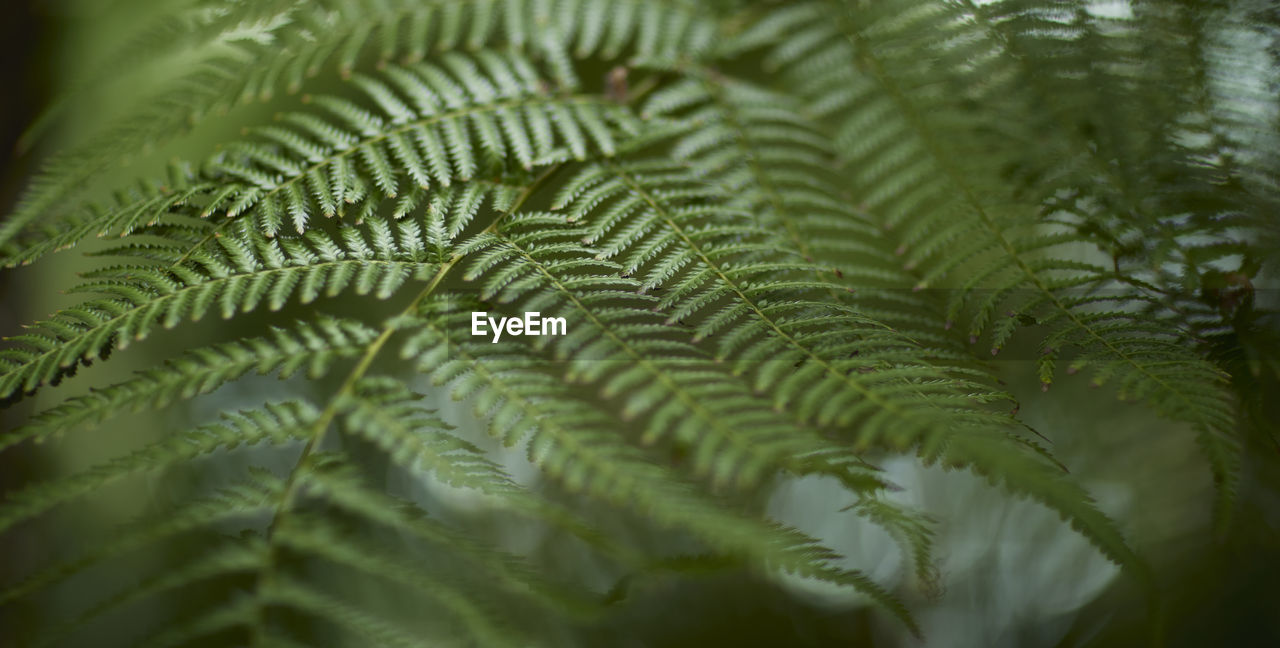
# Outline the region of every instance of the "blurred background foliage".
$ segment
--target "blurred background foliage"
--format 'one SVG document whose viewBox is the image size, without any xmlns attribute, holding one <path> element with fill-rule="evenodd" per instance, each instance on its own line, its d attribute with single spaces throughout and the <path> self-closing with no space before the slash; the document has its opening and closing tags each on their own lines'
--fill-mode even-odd
<svg viewBox="0 0 1280 648">
<path fill-rule="evenodd" d="M 1242 480 L 1238 514 L 1227 533 L 1215 535 L 1211 523 L 1213 487 L 1189 429 L 1163 421 L 1090 385 L 1084 376 L 1062 377 L 1046 394 L 1035 388 L 1019 394 L 1015 386 L 1035 385 L 1035 362 L 1011 359 L 995 362 L 1020 402 L 1024 419 L 1051 442 L 1054 453 L 1099 500 L 1101 509 L 1119 521 L 1135 547 L 1153 563 L 1163 600 L 1154 612 L 1136 588 L 1053 513 L 1031 502 L 1015 500 L 969 474 L 922 467 L 913 459 L 889 459 L 883 466 L 903 491 L 896 498 L 924 510 L 937 521 L 936 582 L 912 582 L 900 552 L 885 534 L 841 511 L 851 503 L 837 485 L 815 477 L 777 483 L 754 504 L 820 539 L 879 581 L 895 587 L 915 612 L 930 646 L 1130 646 L 1154 643 L 1181 646 L 1280 646 L 1280 453 L 1263 438 L 1254 439 Z M 172 7 L 186 0 L 9 0 L 0 11 L 3 34 L 3 205 L 13 205 L 22 178 L 62 142 L 82 139 L 147 95 L 136 91 L 173 67 L 140 61 L 133 69 L 97 69 L 94 63 L 119 47 L 160 3 Z M 796 578 L 767 579 L 708 566 L 705 574 L 633 584 L 613 615 L 572 629 L 565 642 L 604 646 L 625 636 L 632 646 L 910 646 L 919 642 L 859 598 Z M 0 573 L 8 575 L 53 556 L 95 529 L 180 500 L 250 463 L 288 470 L 290 457 L 240 451 L 240 460 L 204 466 L 204 470 L 132 482 L 0 540 Z M 7 489 L 40 475 L 59 474 L 89 466 L 128 447 L 288 391 L 275 379 L 249 376 L 179 411 L 141 413 L 106 422 L 71 443 L 26 447 L 0 455 L 0 485 Z M 495 544 L 607 589 L 619 578 L 572 541 L 542 526 L 516 523 L 453 491 L 432 492 L 401 478 L 400 491 L 449 511 Z M 289 322 L 304 310 L 213 321 L 156 335 L 132 352 L 88 368 L 55 394 L 42 393 L 13 410 L 0 412 L 7 429 L 23 416 L 98 384 L 114 382 L 187 346 L 183 341 L 232 339 L 261 330 L 263 321 Z M 6 334 L 75 300 L 56 291 L 94 263 L 82 255 L 59 256 L 0 274 L 0 327 Z M 195 157 L 238 133 L 240 125 L 298 99 L 292 96 L 273 103 L 239 105 L 233 114 L 209 121 L 140 164 L 118 167 L 104 184 L 157 174 L 169 157 Z M 30 628 L 63 618 L 83 605 L 75 589 L 63 588 L 33 604 L 0 609 L 0 645 L 11 645 Z M 442 415 L 469 439 L 495 447 L 469 410 L 422 383 Z M 200 602 L 173 598 L 112 618 L 117 627 L 147 626 L 147 615 L 170 615 Z M 126 582 L 137 563 L 172 561 L 175 556 L 139 555 L 87 573 L 86 578 Z M 538 476 L 519 451 L 494 448 L 515 477 L 536 485 Z M 371 300 L 325 304 L 331 313 L 394 310 Z M 296 379 L 288 387 L 323 396 L 333 385 Z M 54 96 L 71 89 L 70 99 L 53 107 L 51 121 L 36 120 Z M 80 84 L 85 73 L 116 75 L 111 85 Z M 1267 403 L 1280 398 L 1273 383 L 1253 386 Z M 611 523 L 621 529 L 641 526 L 620 513 Z M 595 510 L 592 517 L 608 520 L 610 512 Z M 1008 358 L 1028 357 L 1014 349 Z"/>
</svg>

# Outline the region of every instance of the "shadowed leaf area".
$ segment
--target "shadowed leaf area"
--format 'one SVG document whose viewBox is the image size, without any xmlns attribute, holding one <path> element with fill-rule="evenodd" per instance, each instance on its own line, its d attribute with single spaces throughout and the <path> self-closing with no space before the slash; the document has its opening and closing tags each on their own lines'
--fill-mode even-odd
<svg viewBox="0 0 1280 648">
<path fill-rule="evenodd" d="M 20 646 L 996 646 L 1269 645 L 1280 643 L 1273 590 L 1280 538 L 1276 285 L 1280 14 L 1265 2 L 970 0 L 264 0 L 70 1 L 28 9 L 31 90 L 44 112 L 14 117 L 13 197 L 0 220 L 5 336 L 1 346 L 0 644 Z"/>
</svg>

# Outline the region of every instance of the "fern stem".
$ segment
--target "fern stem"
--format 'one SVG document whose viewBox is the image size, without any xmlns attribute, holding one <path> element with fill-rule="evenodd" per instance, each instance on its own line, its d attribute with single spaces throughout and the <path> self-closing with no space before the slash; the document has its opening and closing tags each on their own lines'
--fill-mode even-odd
<svg viewBox="0 0 1280 648">
<path fill-rule="evenodd" d="M 262 602 L 266 590 L 273 585 L 277 547 L 273 539 L 281 521 L 291 509 L 298 495 L 300 478 L 311 467 L 315 451 L 323 440 L 345 397 L 350 396 L 361 378 L 366 374 L 388 341 L 399 329 L 396 323 L 405 317 L 417 312 L 422 302 L 432 295 L 452 269 L 462 260 L 463 255 L 453 254 L 439 269 L 426 286 L 404 310 L 387 321 L 378 337 L 368 345 L 365 352 L 333 396 L 316 421 L 312 433 L 284 484 L 279 501 L 267 530 L 267 556 L 263 573 L 258 579 L 254 599 Z M 563 165 L 558 164 L 550 167 L 535 179 L 504 213 L 499 215 L 483 231 L 492 232 L 505 216 L 514 213 Z M 258 645 L 264 634 L 266 606 L 258 605 L 249 645 Z"/>
</svg>

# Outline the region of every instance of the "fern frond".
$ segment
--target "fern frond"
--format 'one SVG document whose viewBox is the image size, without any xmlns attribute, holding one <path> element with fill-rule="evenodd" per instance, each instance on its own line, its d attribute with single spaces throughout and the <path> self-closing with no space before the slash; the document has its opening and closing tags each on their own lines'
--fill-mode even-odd
<svg viewBox="0 0 1280 648">
<path fill-rule="evenodd" d="M 125 553 L 144 548 L 178 535 L 204 529 L 238 518 L 249 518 L 269 511 L 283 490 L 283 481 L 259 471 L 250 482 L 225 489 L 211 497 L 200 500 L 185 502 L 180 510 L 171 510 L 129 525 L 103 543 L 74 559 L 45 567 L 0 591 L 0 604 L 6 604 L 71 578 L 89 567 Z"/>
<path fill-rule="evenodd" d="M 33 332 L 8 339 L 23 346 L 3 350 L 4 371 L 0 376 L 0 398 L 32 390 L 71 371 L 79 361 L 89 361 L 147 337 L 156 325 L 171 328 L 185 320 L 198 320 L 216 308 L 225 319 L 263 305 L 276 311 L 294 297 L 303 303 L 349 290 L 386 299 L 409 279 L 428 279 L 439 265 L 420 226 L 413 220 L 393 224 L 372 218 L 364 228 L 344 227 L 336 238 L 314 230 L 304 237 L 285 239 L 220 237 L 213 246 L 193 250 L 175 243 L 128 247 L 119 251 L 152 263 L 107 268 L 87 275 L 94 280 L 75 290 L 106 295 L 57 314 L 35 325 Z"/>
<path fill-rule="evenodd" d="M 212 178 L 230 178 L 204 212 L 224 211 L 231 217 L 256 208 L 261 228 L 270 235 L 280 230 L 287 215 L 298 231 L 305 231 L 310 214 L 336 215 L 348 203 L 360 201 L 373 190 L 394 199 L 406 185 L 425 190 L 437 183 L 442 186 L 472 179 L 479 172 L 513 161 L 526 170 L 555 156 L 560 146 L 580 160 L 592 146 L 608 155 L 617 149 L 612 127 L 635 131 L 635 122 L 622 107 L 591 95 L 576 96 L 548 93 L 531 62 L 518 57 L 480 56 L 483 69 L 472 59 L 451 55 L 444 57 L 445 65 L 389 69 L 384 80 L 359 75 L 352 80 L 378 109 L 376 113 L 343 99 L 320 96 L 309 101 L 331 114 L 325 119 L 309 114 L 290 114 L 281 118 L 290 127 L 274 127 L 262 132 L 267 141 L 240 146 L 207 165 Z"/>
<path fill-rule="evenodd" d="M 878 460 L 899 453 L 973 474 L 1052 509 L 1107 557 L 1150 586 L 1143 557 L 1019 416 L 1018 385 L 994 358 L 1038 350 L 1032 389 L 1076 371 L 1195 429 L 1220 485 L 1220 513 L 1229 512 L 1251 410 L 1275 372 L 1262 330 L 1274 315 L 1254 292 L 1272 270 L 1275 243 L 1264 236 L 1275 203 L 1277 102 L 1250 46 L 1274 35 L 1243 8 L 1134 0 L 1119 17 L 1057 0 L 742 3 L 671 0 L 205 0 L 166 9 L 61 104 L 129 85 L 134 107 L 53 158 L 0 228 L 0 260 L 26 265 L 98 236 L 87 256 L 115 259 L 84 273 L 75 305 L 38 322 L 0 348 L 0 400 L 8 405 L 144 338 L 158 365 L 64 400 L 0 435 L 0 451 L 182 400 L 221 411 L 241 407 L 237 384 L 253 375 L 279 375 L 289 395 L 150 442 L 95 467 L 5 492 L 0 534 L 155 471 L 200 476 L 172 507 L 73 548 L 51 544 L 50 557 L 0 588 L 0 606 L 25 605 L 94 582 L 35 643 L 57 643 L 169 597 L 173 613 L 140 615 L 119 637 L 132 645 L 561 644 L 614 617 L 635 583 L 729 569 L 812 580 L 858 592 L 920 632 L 900 599 L 815 538 L 761 513 L 780 482 L 814 477 L 839 484 L 847 512 L 888 532 L 926 593 L 937 587 L 932 518 L 897 502 Z M 478 337 L 475 316 L 520 311 L 566 324 L 547 336 Z M 165 144 L 192 150 L 161 179 L 118 184 L 110 170 L 129 157 L 151 170 Z M 234 320 L 207 346 L 157 335 L 159 328 L 196 331 L 213 313 Z M 485 433 L 526 453 L 528 466 L 471 437 Z M 96 569 L 136 563 L 129 588 Z M 494 539 L 514 521 L 528 534 L 517 544 Z M 446 392 L 468 407 L 427 407 Z M 299 323 L 281 330 L 262 323 L 283 316 Z"/>
<path fill-rule="evenodd" d="M 464 565 L 459 571 L 480 576 L 487 586 L 494 587 L 556 612 L 590 616 L 599 615 L 600 601 L 585 597 L 561 583 L 554 582 L 517 557 L 485 545 L 449 526 L 426 516 L 420 509 L 371 489 L 363 484 L 350 464 L 334 462 L 335 464 L 305 475 L 304 487 L 309 495 L 318 496 L 350 515 L 370 520 L 426 544 L 432 553 L 451 553 Z M 512 488 L 510 499 L 518 499 L 520 492 Z"/>
<path fill-rule="evenodd" d="M 570 229 L 557 236 L 540 225 L 561 222 L 558 217 L 530 214 L 508 220 L 491 241 L 472 240 L 467 247 L 479 256 L 477 263 L 490 277 L 480 296 L 483 300 L 500 291 L 502 301 L 522 300 L 526 312 L 545 309 L 550 301 L 568 305 L 550 312 L 582 324 L 555 347 L 556 358 L 569 360 L 568 380 L 599 384 L 602 398 L 624 397 L 621 414 L 628 419 L 653 411 L 641 437 L 646 444 L 670 437 L 692 449 L 695 470 L 720 484 L 736 482 L 739 487 L 751 486 L 780 466 L 799 475 L 813 470 L 833 475 L 854 490 L 880 487 L 880 481 L 864 471 L 856 455 L 800 431 L 705 354 L 673 334 L 673 327 L 647 308 L 657 301 L 632 293 L 639 282 L 595 272 L 617 266 L 592 258 L 574 239 L 583 233 Z"/>
<path fill-rule="evenodd" d="M 465 628 L 465 634 L 482 645 L 513 646 L 520 644 L 519 636 L 507 621 L 508 616 L 471 596 L 442 574 L 416 566 L 406 566 L 406 560 L 398 560 L 389 555 L 389 548 L 384 545 L 361 540 L 344 533 L 330 522 L 314 517 L 294 517 L 278 528 L 272 539 L 288 549 L 319 557 L 336 565 L 405 586 L 446 610 L 450 619 Z"/>
<path fill-rule="evenodd" d="M 182 464 L 220 449 L 261 444 L 281 445 L 302 439 L 320 413 L 313 407 L 298 400 L 268 404 L 259 409 L 224 414 L 222 422 L 205 425 L 182 434 L 158 441 L 134 452 L 68 478 L 32 485 L 8 494 L 0 511 L 0 531 L 7 530 L 19 523 L 41 514 L 63 503 L 91 493 L 128 477 Z"/>
<path fill-rule="evenodd" d="M 137 645 L 146 648 L 171 648 L 190 644 L 209 637 L 232 631 L 253 619 L 256 609 L 253 599 L 240 598 L 228 604 L 197 615 L 193 618 L 184 620 L 180 625 L 171 626 L 140 641 Z"/>
<path fill-rule="evenodd" d="M 675 200 L 707 198 L 707 188 L 665 164 L 628 169 L 590 168 L 583 172 L 595 181 L 570 182 L 581 195 L 571 200 L 569 220 L 591 222 L 597 212 L 616 223 L 631 214 L 639 226 L 615 225 L 629 236 L 656 238 L 675 249 L 669 254 L 694 268 L 656 301 L 655 309 L 710 323 L 692 324 L 692 339 L 739 319 L 717 348 L 720 356 L 736 355 L 734 373 L 755 373 L 755 391 L 772 390 L 773 406 L 802 422 L 833 423 L 858 430 L 850 436 L 857 447 L 879 446 L 899 450 L 916 449 L 929 460 L 941 455 L 963 466 L 975 460 L 1027 461 L 1027 470 L 1048 480 L 1055 467 L 1033 454 L 992 448 L 991 455 L 955 453 L 952 436 L 965 437 L 967 443 L 1013 444 L 1012 439 L 984 434 L 966 437 L 971 429 L 1008 430 L 1011 420 L 980 407 L 995 397 L 910 359 L 911 342 L 849 308 L 803 298 L 803 291 L 828 288 L 828 283 L 785 279 L 797 264 L 770 264 L 751 258 L 771 248 L 750 245 L 750 228 L 711 227 L 700 229 L 682 223 L 716 211 L 716 206 L 675 207 Z M 547 286 L 558 299 L 535 295 L 522 306 L 528 311 L 567 302 L 589 329 L 599 328 L 590 346 L 575 346 L 572 336 L 561 338 L 559 357 L 572 357 L 586 378 L 604 382 L 606 396 L 613 385 L 625 385 L 633 395 L 624 412 L 637 412 L 666 400 L 654 419 L 658 430 L 670 430 L 679 410 L 690 412 L 700 425 L 683 428 L 702 436 L 694 457 L 718 458 L 724 470 L 736 469 L 734 448 L 747 448 L 754 454 L 774 452 L 797 463 L 783 465 L 800 473 L 832 470 L 821 458 L 841 454 L 796 446 L 804 438 L 769 426 L 744 394 L 736 400 L 720 396 L 725 406 L 719 415 L 703 416 L 683 403 L 715 401 L 702 394 L 694 401 L 683 400 L 671 377 L 650 359 L 649 345 L 631 351 L 624 339 L 637 333 L 666 334 L 678 315 L 668 315 L 661 328 L 638 319 L 648 314 L 621 304 L 617 277 L 590 273 L 603 262 L 591 260 L 575 244 L 552 242 L 549 217 L 513 220 L 503 228 L 533 227 L 528 241 L 506 235 L 507 250 L 471 243 L 479 252 L 476 270 L 492 278 L 484 293 L 498 292 L 503 300 L 517 299 L 526 291 Z M 1118 563 L 1136 565 L 1132 552 L 1113 541 L 1120 535 L 1082 492 L 1045 488 L 1030 481 L 1008 483 L 1067 515 L 1087 511 L 1076 523 L 1085 530 L 1097 524 L 1095 543 Z M 744 417 L 760 436 L 736 430 L 707 436 L 705 419 Z M 599 238 L 612 223 L 587 228 L 584 242 Z M 844 335 L 834 344 L 824 330 L 840 321 Z M 612 309 L 587 308 L 585 298 L 615 305 Z M 703 315 L 703 305 L 728 300 L 720 309 Z M 675 343 L 655 340 L 664 354 L 672 354 Z M 996 470 L 997 463 L 972 466 L 980 472 Z M 603 372 L 620 365 L 627 369 L 612 377 Z M 721 377 L 715 390 L 724 394 L 728 383 Z M 753 459 L 753 472 L 769 464 Z M 744 439 L 726 444 L 721 437 Z M 659 438 L 651 427 L 647 439 Z"/>
<path fill-rule="evenodd" d="M 1084 536 L 1110 560 L 1124 568 L 1146 588 L 1152 587 L 1148 565 L 1131 548 L 1114 521 L 1098 509 L 1092 497 L 1058 467 L 1024 445 L 1001 442 L 1005 440 L 981 434 L 968 434 L 949 439 L 944 461 L 957 463 L 985 476 L 990 483 L 1030 497 L 1055 510 L 1064 521 Z"/>
<path fill-rule="evenodd" d="M 169 41 L 180 50 L 194 50 L 198 62 L 182 70 L 147 103 L 147 107 L 90 142 L 54 159 L 34 182 L 13 214 L 0 227 L 0 248 L 7 264 L 31 259 L 28 248 L 50 249 L 68 244 L 65 226 L 55 226 L 50 214 L 69 213 L 73 222 L 80 222 L 75 201 L 86 181 L 123 157 L 167 141 L 206 114 L 226 109 L 238 100 L 268 99 L 282 87 L 298 92 L 306 78 L 334 65 L 346 76 L 368 52 L 384 63 L 399 58 L 409 65 L 423 59 L 429 48 L 448 53 L 463 42 L 471 52 L 505 42 L 549 62 L 561 89 L 578 85 L 570 52 L 580 58 L 595 56 L 613 60 L 629 52 L 634 62 L 654 64 L 696 56 L 709 50 L 716 29 L 706 13 L 685 3 L 668 0 L 563 0 L 552 3 L 529 3 L 519 0 L 432 1 L 322 0 L 304 4 L 285 2 L 229 4 L 200 24 L 178 23 Z M 40 243 L 50 229 L 57 232 L 57 243 Z M 487 65 L 503 58 L 485 51 Z M 564 119 L 573 112 L 561 110 L 553 118 Z M 501 122 L 515 121 L 510 110 Z M 158 43 L 154 51 L 167 49 Z"/>
<path fill-rule="evenodd" d="M 447 432 L 451 427 L 415 403 L 420 398 L 406 389 L 401 382 L 390 378 L 365 378 L 355 384 L 350 394 L 342 396 L 334 405 L 341 414 L 344 431 L 378 446 L 394 462 L 412 472 L 433 474 L 442 483 L 457 488 L 469 488 L 496 495 L 513 492 L 517 488 L 499 467 L 483 455 L 479 448 Z"/>
<path fill-rule="evenodd" d="M 527 433 L 532 434 L 527 443 L 530 459 L 572 491 L 582 491 L 651 517 L 662 525 L 687 530 L 708 546 L 735 559 L 744 559 L 758 568 L 769 568 L 851 587 L 882 603 L 912 629 L 915 623 L 899 601 L 863 574 L 829 565 L 836 555 L 795 530 L 734 515 L 699 493 L 675 474 L 650 460 L 644 452 L 618 439 L 616 421 L 577 397 L 565 383 L 547 376 L 532 358 L 490 352 L 474 356 L 486 347 L 467 349 L 450 340 L 449 332 L 433 319 L 424 319 L 420 325 L 437 330 L 435 336 L 420 336 L 405 352 L 419 357 L 427 370 L 442 358 L 454 358 L 457 362 L 440 365 L 435 380 L 455 383 L 454 397 L 473 397 L 481 408 L 477 413 L 491 419 L 492 432 L 512 445 Z"/>
<path fill-rule="evenodd" d="M 249 574 L 261 568 L 266 557 L 266 545 L 259 539 L 250 538 L 237 541 L 225 542 L 176 568 L 131 584 L 109 598 L 98 602 L 75 617 L 60 623 L 36 639 L 33 645 L 40 646 L 56 645 L 97 618 L 116 609 L 216 579 Z M 153 645 L 179 645 L 188 638 L 201 636 L 213 629 L 224 629 L 243 619 L 254 610 L 251 601 L 240 599 L 228 606 L 215 608 L 210 612 L 198 615 L 196 619 L 185 619 L 181 625 L 174 625 L 146 640 Z M 144 645 L 142 641 L 135 641 L 135 645 Z"/>
<path fill-rule="evenodd" d="M 706 70 L 691 72 L 692 78 L 656 91 L 646 102 L 643 115 L 700 125 L 674 143 L 672 154 L 721 186 L 765 228 L 782 228 L 787 245 L 816 267 L 817 276 L 850 289 L 839 297 L 857 306 L 859 311 L 900 331 L 921 345 L 921 350 L 946 358 L 939 365 L 957 371 L 970 360 L 958 332 L 937 325 L 937 304 L 932 293 L 902 290 L 920 281 L 892 251 L 894 246 L 870 216 L 856 208 L 834 167 L 839 155 L 816 121 L 804 115 L 804 106 L 789 95 Z"/>
<path fill-rule="evenodd" d="M 196 203 L 217 188 L 216 184 L 202 179 L 191 165 L 184 163 L 171 164 L 165 183 L 146 182 L 116 192 L 114 203 L 107 206 L 89 205 L 77 210 L 61 222 L 43 223 L 39 240 L 22 246 L 21 250 L 4 256 L 4 265 L 10 266 L 29 263 L 53 252 L 69 248 L 89 237 L 126 236 L 142 227 L 155 224 L 169 214 Z"/>
<path fill-rule="evenodd" d="M 913 571 L 917 580 L 925 590 L 932 594 L 940 587 L 940 578 L 933 556 L 934 532 L 927 517 L 899 507 L 887 502 L 881 498 L 872 496 L 860 498 L 847 508 L 884 529 L 899 546 L 904 556 L 911 563 Z"/>
<path fill-rule="evenodd" d="M 937 370 L 914 362 L 911 341 L 846 305 L 808 296 L 842 288 L 837 284 L 794 276 L 795 270 L 819 270 L 800 259 L 783 257 L 763 231 L 743 222 L 747 218 L 722 206 L 723 196 L 678 166 L 649 163 L 589 167 L 581 196 L 569 197 L 568 220 L 588 223 L 587 243 L 604 240 L 597 254 L 603 258 L 615 256 L 625 247 L 633 251 L 622 257 L 622 273 L 646 276 L 639 286 L 646 291 L 662 288 L 654 308 L 667 313 L 666 324 L 689 320 L 694 341 L 717 335 L 716 358 L 734 358 L 734 373 L 753 375 L 756 391 L 772 390 L 775 407 L 789 409 L 801 420 L 850 426 L 858 422 L 860 443 L 869 444 L 886 434 L 909 446 L 914 435 L 930 427 L 929 416 L 947 417 L 946 408 L 956 408 L 957 421 L 1000 423 L 980 409 L 980 403 L 1000 396 L 971 391 L 968 385 L 947 380 Z M 905 401 L 932 400 L 940 406 L 937 410 L 904 407 Z M 846 334 L 836 341 L 823 332 L 838 322 Z"/>
<path fill-rule="evenodd" d="M 298 323 L 293 330 L 274 328 L 270 337 L 228 343 L 194 350 L 167 363 L 165 367 L 143 371 L 131 379 L 68 400 L 33 417 L 24 425 L 0 436 L 0 451 L 29 439 L 39 441 L 75 426 L 98 422 L 122 412 L 161 408 L 174 401 L 208 393 L 251 372 L 263 375 L 277 372 L 281 380 L 300 372 L 312 379 L 323 376 L 336 360 L 352 357 L 363 350 L 375 335 L 374 331 L 356 321 L 320 317 L 313 323 Z"/>
<path fill-rule="evenodd" d="M 343 629 L 359 640 L 376 642 L 376 645 L 400 648 L 423 648 L 434 645 L 430 640 L 387 620 L 332 595 L 282 579 L 275 582 L 266 594 L 268 603 L 280 605 L 324 619 L 328 622 Z M 301 643 L 293 644 L 291 639 L 277 636 L 269 636 L 267 645 L 274 645 L 278 642 L 291 642 L 285 645 L 305 646 Z"/>
<path fill-rule="evenodd" d="M 392 66 L 378 78 L 360 75 L 351 80 L 370 108 L 338 96 L 303 97 L 323 113 L 293 112 L 278 116 L 280 124 L 257 129 L 253 140 L 234 143 L 207 161 L 199 174 L 179 168 L 164 187 L 147 187 L 121 198 L 113 209 L 92 208 L 72 226 L 54 223 L 47 227 L 56 234 L 10 258 L 9 263 L 27 263 L 51 251 L 72 245 L 89 235 L 125 234 L 184 206 L 206 217 L 219 213 L 231 217 L 250 214 L 258 230 L 272 237 L 289 225 L 300 233 L 310 230 L 313 216 L 335 217 L 355 208 L 358 221 L 371 214 L 380 206 L 375 197 L 400 198 L 394 212 L 398 219 L 424 203 L 429 188 L 466 184 L 465 193 L 473 203 L 490 187 L 499 201 L 502 187 L 492 182 L 468 183 L 477 174 L 507 167 L 528 169 L 565 155 L 580 159 L 595 149 L 609 155 L 617 150 L 619 138 L 638 129 L 638 121 L 623 107 L 602 97 L 550 91 L 531 60 L 487 52 L 470 57 L 450 53 L 440 65 Z"/>
</svg>

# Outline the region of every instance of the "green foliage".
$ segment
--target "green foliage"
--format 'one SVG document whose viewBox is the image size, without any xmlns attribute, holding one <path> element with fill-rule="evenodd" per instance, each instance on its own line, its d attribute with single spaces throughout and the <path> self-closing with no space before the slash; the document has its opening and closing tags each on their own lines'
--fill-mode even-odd
<svg viewBox="0 0 1280 648">
<path fill-rule="evenodd" d="M 1274 258 L 1264 218 L 1275 206 L 1275 96 L 1227 89 L 1264 84 L 1222 30 L 1250 31 L 1254 18 L 1230 7 L 1135 0 L 1128 18 L 1101 16 L 1084 3 L 944 0 L 684 3 L 674 0 L 518 0 L 241 2 L 204 0 L 169 9 L 113 59 L 116 66 L 173 55 L 179 62 L 122 121 L 54 156 L 0 229 L 0 249 L 8 266 L 35 262 L 94 237 L 124 238 L 90 253 L 124 260 L 83 274 L 82 300 L 10 338 L 0 354 L 0 398 L 16 401 L 166 329 L 199 331 L 194 321 L 220 314 L 229 339 L 189 349 L 131 378 L 67 398 L 0 436 L 4 451 L 128 414 L 209 398 L 253 375 L 279 375 L 292 395 L 162 439 L 95 467 L 9 491 L 0 509 L 3 532 L 147 473 L 189 474 L 224 463 L 223 483 L 2 585 L 0 603 L 12 605 L 146 548 L 169 547 L 177 563 L 100 593 L 75 619 L 59 620 L 32 642 L 63 640 L 114 610 L 185 591 L 208 603 L 120 641 L 160 646 L 229 641 L 259 645 L 567 644 L 578 626 L 612 613 L 632 583 L 714 565 L 790 574 L 862 592 L 916 630 L 907 605 L 819 541 L 760 513 L 759 498 L 781 479 L 818 475 L 838 481 L 854 503 L 845 510 L 890 532 L 922 583 L 936 585 L 930 521 L 885 495 L 895 489 L 875 463 L 896 453 L 968 471 L 1050 508 L 1144 585 L 1148 569 L 1119 528 L 1022 422 L 990 356 L 1033 346 L 1045 390 L 1066 367 L 1197 431 L 1221 495 L 1216 514 L 1229 524 L 1250 405 L 1235 358 L 1247 356 L 1254 381 L 1278 367 L 1257 333 L 1272 317 L 1252 295 Z M 470 493 L 505 516 L 562 533 L 620 576 L 612 589 L 543 570 L 518 551 L 487 545 L 465 517 L 383 486 L 398 474 L 431 492 Z M 104 170 L 206 125 L 245 119 L 226 111 L 241 101 L 266 103 L 282 111 L 197 160 L 173 163 L 165 179 L 112 187 Z M 423 389 L 466 401 L 497 440 L 521 448 L 551 486 L 522 479 L 425 405 Z M 536 311 L 568 321 L 567 336 L 495 342 L 469 334 L 471 311 Z M 672 553 L 613 529 L 599 510 L 614 511 L 685 550 Z M 274 326 L 276 310 L 297 322 Z"/>
</svg>

